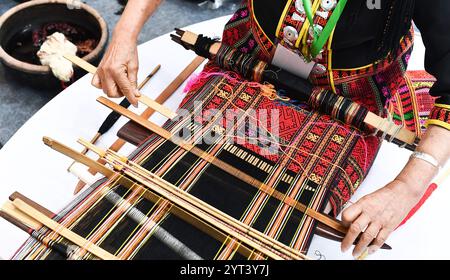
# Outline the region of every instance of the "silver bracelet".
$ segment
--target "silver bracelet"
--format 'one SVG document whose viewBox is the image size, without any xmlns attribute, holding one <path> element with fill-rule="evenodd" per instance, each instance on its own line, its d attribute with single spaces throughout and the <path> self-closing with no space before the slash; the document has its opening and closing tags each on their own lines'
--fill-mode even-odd
<svg viewBox="0 0 450 280">
<path fill-rule="evenodd" d="M 415 158 L 420 159 L 427 162 L 433 166 L 439 169 L 443 168 L 442 167 L 439 163 L 437 159 L 433 156 L 429 154 L 422 152 L 416 151 L 411 154 L 410 158 Z"/>
</svg>

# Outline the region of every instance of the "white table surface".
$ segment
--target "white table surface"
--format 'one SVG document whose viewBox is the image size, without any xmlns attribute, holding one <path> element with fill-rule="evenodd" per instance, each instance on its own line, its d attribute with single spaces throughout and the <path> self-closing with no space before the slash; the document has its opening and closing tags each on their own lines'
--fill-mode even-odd
<svg viewBox="0 0 450 280">
<path fill-rule="evenodd" d="M 54 212 L 56 212 L 73 199 L 73 190 L 78 180 L 71 174 L 66 171 L 72 160 L 45 146 L 41 140 L 43 136 L 49 136 L 81 151 L 82 147 L 75 142 L 79 138 L 90 139 L 110 111 L 94 100 L 103 93 L 90 85 L 91 75 L 88 74 L 62 92 L 39 111 L 8 141 L 0 152 L 0 202 L 6 201 L 14 191 L 18 191 Z M 450 211 L 450 184 L 447 182 L 439 188 L 422 208 L 407 224 L 396 231 L 387 242 L 395 249 L 388 251 L 382 251 L 369 258 L 377 259 L 450 259 L 450 244 L 447 239 L 450 228 L 447 215 Z M 140 68 L 139 76 L 141 81 L 158 63 L 162 65 L 161 70 L 149 83 L 142 92 L 152 98 L 157 96 L 195 56 L 193 52 L 187 51 L 171 41 L 168 35 L 164 35 L 139 46 Z M 410 153 L 390 144 L 384 144 L 370 174 L 352 199 L 353 202 L 362 196 L 375 190 L 392 180 L 406 162 Z M 0 218 L 0 258 L 9 259 L 15 251 L 27 239 L 27 234 Z M 328 259 L 351 259 L 350 253 L 344 254 L 340 253 L 339 244 L 316 236 L 313 240 L 309 255 L 314 257 L 317 250 Z M 222 17 L 188 27 L 190 31 L 212 35 L 220 35 L 228 17 Z M 423 56 L 424 48 L 419 37 L 409 69 L 423 69 Z M 127 120 L 122 118 L 107 134 L 102 137 L 98 145 L 105 148 L 115 141 L 117 131 Z M 181 87 L 165 105 L 175 110 L 182 98 Z M 128 144 L 119 153 L 127 155 L 134 149 Z M 165 121 L 163 117 L 156 115 L 151 119 L 161 125 Z M 141 107 L 132 111 L 141 112 L 145 108 Z"/>
</svg>

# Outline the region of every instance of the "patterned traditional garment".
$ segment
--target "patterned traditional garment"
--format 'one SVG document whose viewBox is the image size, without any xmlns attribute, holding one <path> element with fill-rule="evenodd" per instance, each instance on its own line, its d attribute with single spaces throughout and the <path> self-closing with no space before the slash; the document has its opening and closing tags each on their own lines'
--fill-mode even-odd
<svg viewBox="0 0 450 280">
<path fill-rule="evenodd" d="M 318 87 L 333 91 L 337 94 L 347 97 L 358 103 L 363 105 L 371 111 L 384 117 L 390 114 L 396 123 L 403 125 L 420 136 L 424 128 L 424 123 L 431 111 L 434 99 L 428 94 L 429 89 L 433 84 L 434 78 L 423 71 L 406 72 L 407 65 L 412 49 L 414 35 L 412 30 L 402 38 L 398 52 L 394 54 L 390 53 L 387 57 L 372 64 L 355 69 L 334 69 L 332 65 L 332 36 L 320 56 L 315 60 L 317 63 L 309 78 L 312 83 Z M 225 28 L 222 41 L 226 44 L 234 47 L 245 53 L 250 53 L 268 62 L 272 59 L 275 47 L 274 43 L 269 40 L 257 21 L 253 11 L 253 0 L 247 0 L 232 17 Z M 353 147 L 349 148 L 349 164 L 343 167 L 351 179 L 336 178 L 336 183 L 331 186 L 330 201 L 333 207 L 333 212 L 336 216 L 354 192 L 364 179 L 377 153 L 381 142 L 373 137 L 364 135 Z M 277 30 L 277 36 L 280 42 L 290 42 L 291 48 L 301 47 L 301 34 L 310 30 L 308 20 L 300 19 L 302 7 L 298 7 L 302 1 L 290 1 L 291 5 L 286 10 L 282 17 L 282 23 Z M 323 28 L 328 21 L 317 15 L 314 20 L 315 24 Z M 291 37 L 291 33 L 285 34 L 286 26 L 295 28 L 297 36 Z M 327 12 L 329 17 L 331 11 L 322 11 L 323 6 L 312 7 L 321 12 Z M 307 125 L 298 123 L 299 127 Z M 313 37 L 309 36 L 308 41 Z"/>
</svg>

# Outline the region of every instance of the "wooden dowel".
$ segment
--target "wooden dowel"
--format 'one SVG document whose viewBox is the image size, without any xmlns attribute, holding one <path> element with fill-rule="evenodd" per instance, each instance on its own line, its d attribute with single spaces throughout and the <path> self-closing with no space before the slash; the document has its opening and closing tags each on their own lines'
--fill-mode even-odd
<svg viewBox="0 0 450 280">
<path fill-rule="evenodd" d="M 177 114 L 167 107 L 144 95 L 140 95 L 142 96 L 137 99 L 142 103 L 144 104 L 148 107 L 151 108 L 157 112 L 158 112 L 168 118 L 173 119 L 177 116 Z M 74 64 L 78 66 L 92 74 L 96 74 L 97 68 L 86 61 L 78 57 L 73 55 L 66 54 L 63 56 Z"/>
<path fill-rule="evenodd" d="M 17 199 L 12 202 L 15 207 L 27 215 L 31 217 L 44 225 L 48 228 L 52 230 L 59 235 L 67 239 L 82 248 L 103 260 L 118 260 L 117 257 L 96 245 L 68 229 L 62 225 L 51 219 L 31 206 L 20 199 Z"/>
<path fill-rule="evenodd" d="M 138 87 L 138 90 L 142 90 L 145 85 L 150 81 L 152 77 L 156 75 L 157 72 L 161 69 L 161 65 L 159 63 L 152 71 L 149 75 L 147 75 L 145 79 L 142 81 Z M 157 102 L 160 103 L 162 102 Z"/>
<path fill-rule="evenodd" d="M 103 97 L 99 97 L 97 101 L 111 109 L 116 111 L 135 122 L 157 134 L 163 138 L 170 141 L 179 146 L 187 151 L 189 151 L 219 168 L 231 175 L 234 176 L 255 187 L 267 194 L 274 197 L 291 206 L 322 223 L 326 224 L 330 227 L 343 233 L 347 232 L 348 228 L 339 221 L 329 216 L 316 211 L 292 199 L 288 198 L 283 194 L 266 185 L 262 182 L 245 174 L 232 166 L 199 149 L 192 145 L 174 137 L 170 132 L 147 120 L 129 110 L 124 109 L 114 103 Z"/>
<path fill-rule="evenodd" d="M 206 59 L 197 55 L 188 66 L 164 89 L 155 100 L 157 102 L 161 104 L 165 103 L 186 80 L 190 76 L 194 73 L 194 72 Z M 110 149 L 117 152 L 124 146 L 126 142 L 122 139 L 117 139 L 110 147 Z M 147 119 L 151 117 L 156 111 L 149 107 L 144 110 L 141 116 Z M 86 185 L 80 181 L 75 188 L 74 194 L 76 194 Z M 92 174 L 95 175 L 95 173 L 92 169 L 87 170 Z M 98 161 L 102 164 L 101 160 Z"/>
<path fill-rule="evenodd" d="M 378 129 L 388 135 L 395 136 L 395 138 L 403 142 L 404 143 L 411 144 L 411 145 L 415 144 L 416 138 L 417 138 L 415 133 L 405 128 L 400 129 L 398 125 L 392 124 L 389 128 L 383 129 L 385 128 L 380 128 L 380 124 L 387 123 L 387 120 L 369 111 L 364 120 L 365 124 L 370 126 L 371 128 Z"/>
<path fill-rule="evenodd" d="M 16 199 L 20 199 L 32 206 L 48 217 L 52 219 L 55 215 L 53 212 L 42 206 L 36 202 L 30 199 L 22 194 L 18 192 L 15 192 L 9 196 L 9 200 L 12 201 Z"/>
<path fill-rule="evenodd" d="M 97 162 L 94 163 L 96 164 L 92 164 L 91 159 L 85 155 L 81 154 L 70 148 L 48 137 L 43 137 L 43 142 L 48 146 L 55 150 L 72 158 L 76 161 L 86 165 L 90 164 L 91 168 L 94 168 L 96 171 L 101 173 L 108 177 L 112 177 L 114 175 L 114 171 Z"/>
<path fill-rule="evenodd" d="M 27 226 L 35 230 L 40 230 L 38 229 L 42 228 L 43 224 L 22 212 L 17 209 L 16 208 L 11 201 L 7 201 L 2 205 L 1 210 L 14 218 L 20 221 Z"/>
<path fill-rule="evenodd" d="M 150 178 L 153 183 L 158 182 L 158 186 L 162 188 L 157 188 L 154 186 L 146 185 L 151 189 L 172 202 L 197 215 L 203 219 L 208 220 L 209 218 L 206 213 L 213 216 L 213 217 L 230 225 L 258 240 L 266 244 L 266 246 L 274 247 L 278 251 L 283 252 L 288 256 L 295 258 L 299 256 L 302 260 L 305 256 L 293 248 L 289 247 L 239 221 L 188 193 L 180 189 L 156 175 L 136 164 L 136 166 L 130 166 L 124 163 L 125 162 L 133 163 L 122 156 L 116 156 L 116 160 L 123 164 L 123 166 L 115 164 L 114 161 L 110 161 L 105 155 L 107 152 L 83 140 L 79 140 L 79 142 L 100 156 L 102 155 L 106 160 L 116 168 L 145 185 L 148 183 L 144 180 L 140 180 L 135 174 L 128 172 L 128 170 L 133 170 L 145 179 Z M 259 248 L 246 242 L 254 242 L 243 237 L 236 238 L 246 243 L 252 247 Z M 230 235 L 236 237 L 234 233 L 226 229 Z M 269 253 L 269 257 L 277 258 L 273 254 Z M 267 251 L 265 253 L 259 249 L 257 250 L 267 255 Z"/>
</svg>

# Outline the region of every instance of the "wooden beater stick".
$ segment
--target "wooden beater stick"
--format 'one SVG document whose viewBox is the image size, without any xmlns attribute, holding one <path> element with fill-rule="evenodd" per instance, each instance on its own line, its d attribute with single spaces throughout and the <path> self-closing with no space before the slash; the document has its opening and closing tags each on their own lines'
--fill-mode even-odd
<svg viewBox="0 0 450 280">
<path fill-rule="evenodd" d="M 171 119 L 175 118 L 178 115 L 167 107 L 155 101 L 144 95 L 140 95 L 142 96 L 137 99 L 142 103 L 144 104 L 148 107 L 153 109 L 163 115 Z M 92 74 L 94 74 L 97 72 L 97 68 L 86 61 L 78 57 L 73 55 L 65 54 L 64 57 L 71 62 Z"/>
<path fill-rule="evenodd" d="M 155 100 L 157 102 L 161 104 L 167 101 L 174 93 L 186 80 L 206 59 L 197 55 L 193 60 L 171 83 L 167 86 Z M 123 147 L 126 142 L 122 139 L 119 138 L 111 145 L 109 149 L 117 152 Z M 155 110 L 149 107 L 144 110 L 144 112 L 140 116 L 146 119 L 150 118 L 154 114 Z M 80 181 L 75 188 L 74 194 L 76 194 L 85 186 L 85 182 Z M 87 170 L 94 175 L 98 173 L 91 169 Z M 100 158 L 98 162 L 102 162 Z"/>
</svg>

